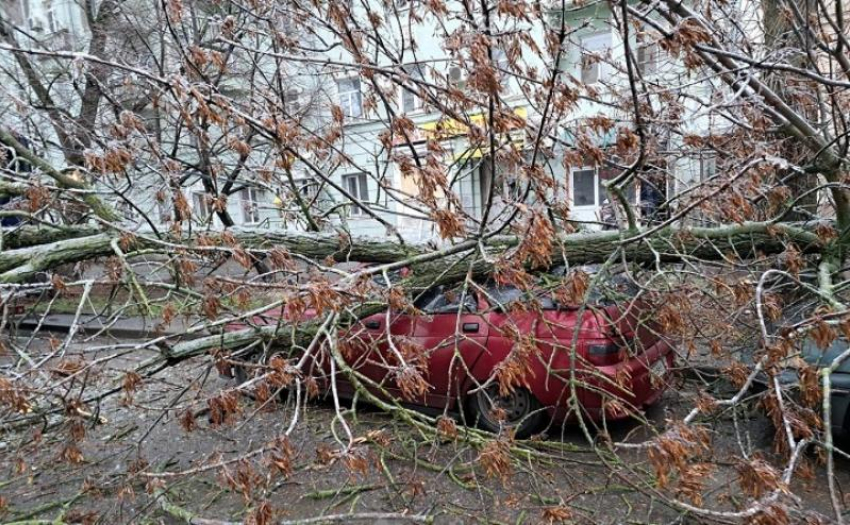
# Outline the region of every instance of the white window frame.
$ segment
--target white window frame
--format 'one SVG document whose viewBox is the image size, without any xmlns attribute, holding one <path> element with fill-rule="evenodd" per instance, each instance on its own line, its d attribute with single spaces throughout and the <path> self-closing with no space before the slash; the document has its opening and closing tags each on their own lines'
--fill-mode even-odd
<svg viewBox="0 0 850 525">
<path fill-rule="evenodd" d="M 659 65 L 660 49 L 657 43 L 649 41 L 638 44 L 635 53 L 635 59 L 636 65 L 642 76 L 647 77 L 651 77 L 657 74 L 659 70 Z"/>
<path fill-rule="evenodd" d="M 413 114 L 422 112 L 425 108 L 425 101 L 418 93 L 402 85 L 401 92 L 401 96 L 400 107 L 403 113 L 408 114 Z M 409 87 L 416 88 L 420 87 L 414 80 L 424 80 L 424 72 L 419 64 L 412 64 L 404 68 L 411 79 Z M 408 102 L 412 102 L 412 109 L 407 108 Z"/>
<path fill-rule="evenodd" d="M 490 173 L 493 166 L 492 156 L 486 154 L 481 158 L 478 168 L 482 199 L 489 191 L 490 185 L 495 185 L 493 191 L 494 196 L 500 199 L 504 202 L 519 202 L 523 194 L 523 187 L 519 172 L 519 167 L 515 165 L 509 167 L 497 159 L 495 163 L 495 173 Z"/>
<path fill-rule="evenodd" d="M 500 47 L 492 47 L 493 65 L 497 70 L 502 85 L 505 93 L 510 94 L 511 92 L 511 75 L 509 74 L 510 62 L 509 62 L 506 50 Z"/>
<path fill-rule="evenodd" d="M 57 9 L 56 0 L 49 0 L 44 5 L 45 9 L 44 10 L 46 26 L 46 34 L 54 34 L 60 30 L 59 23 L 57 16 Z"/>
<path fill-rule="evenodd" d="M 699 156 L 699 183 L 704 183 L 707 179 L 716 175 L 717 169 L 717 155 L 713 152 L 701 152 Z"/>
<path fill-rule="evenodd" d="M 160 224 L 166 224 L 172 220 L 173 209 L 174 205 L 170 198 L 167 198 L 161 201 L 157 200 L 156 203 L 157 219 Z"/>
<path fill-rule="evenodd" d="M 302 91 L 300 87 L 291 87 L 286 90 L 284 94 L 284 107 L 287 112 L 291 114 L 295 114 L 301 111 L 302 107 L 301 95 Z"/>
<path fill-rule="evenodd" d="M 319 193 L 320 185 L 319 181 L 311 178 L 304 178 L 302 179 L 296 179 L 294 182 L 300 197 L 308 202 L 311 202 L 316 199 Z"/>
<path fill-rule="evenodd" d="M 454 192 L 457 196 L 463 209 L 466 214 L 475 219 L 481 218 L 484 206 L 484 196 L 482 190 L 482 180 L 481 165 L 480 164 L 470 169 L 465 169 L 457 171 L 451 185 Z"/>
<path fill-rule="evenodd" d="M 297 23 L 293 19 L 292 13 L 288 12 L 283 12 L 280 17 L 280 27 L 284 35 L 291 36 L 295 36 L 297 33 Z"/>
<path fill-rule="evenodd" d="M 250 187 L 240 190 L 240 196 L 242 205 L 243 219 L 243 224 L 256 224 L 262 222 L 262 204 L 266 204 L 265 196 L 266 192 L 264 188 Z"/>
<path fill-rule="evenodd" d="M 358 201 L 349 205 L 349 215 L 353 217 L 360 217 L 366 214 L 365 208 L 367 208 L 369 200 L 368 177 L 366 173 L 361 172 L 342 175 L 343 188 L 353 197 Z"/>
<path fill-rule="evenodd" d="M 570 197 L 572 208 L 583 210 L 589 210 L 597 208 L 601 205 L 599 191 L 599 172 L 598 168 L 587 166 L 575 168 L 570 170 L 569 184 L 570 192 Z M 575 203 L 575 174 L 579 172 L 585 172 L 588 171 L 593 171 L 593 203 L 580 205 Z"/>
<path fill-rule="evenodd" d="M 608 69 L 604 60 L 613 47 L 613 34 L 609 31 L 603 31 L 590 34 L 581 37 L 580 42 L 579 73 L 579 77 L 584 84 L 589 85 L 595 85 L 607 80 Z M 596 74 L 596 78 L 592 81 L 585 80 L 585 72 L 589 71 L 589 67 L 595 68 Z M 586 64 L 591 57 L 593 57 L 593 64 Z"/>
<path fill-rule="evenodd" d="M 345 78 L 341 78 L 337 80 L 337 87 L 339 98 L 339 104 L 345 118 L 359 118 L 363 116 L 363 112 L 362 95 L 360 79 L 355 77 L 349 77 Z M 346 89 L 342 89 L 345 85 Z"/>
<path fill-rule="evenodd" d="M 192 191 L 192 210 L 196 218 L 200 222 L 206 222 L 210 219 L 211 213 L 209 202 L 207 200 L 206 192 L 202 190 Z"/>
<path fill-rule="evenodd" d="M 610 180 L 608 179 L 603 179 L 600 167 L 584 166 L 571 169 L 569 177 L 569 184 L 571 208 L 581 210 L 591 210 L 599 208 L 604 204 L 603 199 L 603 180 Z M 594 175 L 593 184 L 593 204 L 579 205 L 575 204 L 575 172 L 592 171 Z M 633 182 L 624 188 L 626 198 L 631 205 L 638 205 L 640 202 L 640 197 L 639 186 Z"/>
<path fill-rule="evenodd" d="M 466 71 L 458 64 L 450 64 L 449 68 L 446 71 L 446 78 L 448 86 L 458 89 L 463 90 L 466 85 Z M 453 71 L 457 71 L 458 78 L 454 79 L 451 78 Z"/>
</svg>

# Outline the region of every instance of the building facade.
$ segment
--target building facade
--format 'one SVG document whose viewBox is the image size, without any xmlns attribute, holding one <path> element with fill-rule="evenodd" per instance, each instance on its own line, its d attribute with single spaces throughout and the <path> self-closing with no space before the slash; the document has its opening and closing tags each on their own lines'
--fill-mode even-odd
<svg viewBox="0 0 850 525">
<path fill-rule="evenodd" d="M 125 197 L 115 203 L 128 220 L 143 223 L 141 215 L 162 226 L 174 220 L 176 190 L 188 204 L 197 224 L 213 228 L 223 226 L 215 211 L 224 208 L 235 224 L 304 229 L 303 209 L 314 210 L 324 229 L 344 227 L 354 234 L 384 236 L 396 231 L 413 242 L 439 238 L 433 219 L 420 204 L 425 196 L 463 212 L 471 229 L 481 220 L 491 191 L 494 197 L 488 222 L 508 221 L 519 203 L 547 206 L 547 200 L 568 202 L 569 219 L 576 228 L 598 229 L 603 209 L 611 200 L 604 184 L 624 168 L 594 161 L 593 153 L 608 155 L 628 136 L 633 109 L 621 102 L 630 85 L 625 49 L 629 48 L 634 58 L 632 75 L 638 75 L 648 89 L 645 95 L 661 108 L 662 117 L 682 122 L 683 133 L 653 133 L 653 162 L 625 192 L 640 212 L 674 197 L 717 174 L 717 157 L 706 149 L 685 147 L 683 135 L 715 134 L 723 126 L 710 109 L 710 99 L 721 87 L 709 79 L 690 82 L 680 59 L 663 51 L 659 36 L 648 28 L 632 32 L 627 47 L 606 4 L 571 4 L 565 12 L 553 8 L 545 17 L 514 22 L 503 30 L 524 33 L 528 46 L 546 47 L 547 31 L 563 21 L 571 30 L 554 63 L 523 47 L 495 44 L 488 49 L 499 85 L 496 109 L 478 104 L 451 103 L 438 109 L 431 97 L 438 93 L 454 94 L 460 100 L 479 81 L 476 65 L 457 61 L 472 54 L 446 52 L 444 37 L 454 30 L 422 15 L 420 3 L 410 0 L 382 4 L 388 24 L 398 22 L 384 34 L 401 54 L 378 65 L 396 69 L 395 85 L 387 87 L 355 65 L 356 57 L 343 46 L 334 46 L 312 64 L 299 63 L 288 75 L 285 98 L 314 130 L 331 128 L 341 112 L 343 135 L 334 142 L 332 159 L 309 156 L 294 159 L 271 179 L 260 176 L 264 167 L 247 165 L 246 175 L 223 203 L 210 198 L 210 189 L 228 185 L 226 174 L 240 168 L 238 146 L 220 169 L 185 173 L 172 189 L 161 178 L 139 179 L 123 191 L 120 184 L 109 189 Z M 25 30 L 21 46 L 79 50 L 91 37 L 82 5 L 68 0 L 1 0 L 5 18 Z M 529 70 L 545 71 L 554 67 L 564 84 L 576 90 L 575 104 L 557 116 L 556 123 L 523 79 Z M 557 183 L 544 194 L 526 191 L 529 165 Z M 200 163 L 200 145 L 174 139 L 174 145 L 191 164 Z M 428 190 L 428 178 L 437 171 L 446 178 L 453 196 Z M 31 98 L 23 82 L 14 87 L 7 83 L 8 100 Z M 250 89 L 237 74 L 226 86 L 235 96 Z M 0 53 L 7 74 L 21 74 L 10 52 Z M 257 67 L 273 76 L 282 61 L 270 59 Z M 676 100 L 665 100 L 665 86 L 684 86 Z M 334 36 L 321 27 L 309 32 L 317 41 Z M 38 121 L 17 123 L 20 132 L 31 131 Z M 368 16 L 352 6 L 352 16 Z M 416 47 L 404 45 L 405 39 L 417 42 Z M 210 133 L 210 143 L 223 138 Z M 400 122 L 406 129 L 393 129 Z"/>
</svg>

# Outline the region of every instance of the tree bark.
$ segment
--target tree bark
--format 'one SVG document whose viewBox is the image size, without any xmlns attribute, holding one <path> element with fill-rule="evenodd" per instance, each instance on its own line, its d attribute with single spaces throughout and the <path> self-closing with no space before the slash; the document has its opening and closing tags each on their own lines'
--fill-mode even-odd
<svg viewBox="0 0 850 525">
<path fill-rule="evenodd" d="M 800 40 L 809 36 L 809 27 L 800 34 L 796 33 L 793 17 L 788 14 L 783 0 L 760 0 L 764 15 L 764 33 L 765 43 L 771 52 L 778 56 L 787 56 L 786 60 L 794 66 L 804 68 L 812 42 L 805 43 Z M 806 101 L 793 93 L 803 91 L 810 97 L 815 98 L 818 88 L 816 82 L 802 78 L 789 79 L 789 72 L 769 71 L 765 74 L 764 82 L 795 111 L 808 120 L 813 122 L 817 120 L 817 109 L 815 100 Z M 800 174 L 786 169 L 787 185 L 791 191 L 792 195 L 799 196 L 796 207 L 786 216 L 791 220 L 803 220 L 817 215 L 817 192 L 811 190 L 818 185 L 817 173 Z M 778 141 L 782 144 L 781 151 L 782 157 L 802 164 L 806 163 L 805 156 L 813 154 L 805 146 L 784 136 L 782 131 L 777 131 Z M 797 8 L 803 10 L 802 15 L 808 20 L 814 20 L 817 13 L 816 1 L 798 3 Z"/>
<path fill-rule="evenodd" d="M 0 127 L 0 142 L 13 149 L 18 157 L 22 158 L 32 166 L 55 180 L 61 188 L 65 188 L 88 191 L 92 189 L 87 184 L 70 176 L 66 173 L 58 170 L 42 158 L 34 155 L 32 151 L 19 142 L 15 137 Z M 81 199 L 95 215 L 106 221 L 114 221 L 119 219 L 118 215 L 112 208 L 107 205 L 94 193 L 84 193 Z"/>
<path fill-rule="evenodd" d="M 615 250 L 621 250 L 628 261 L 645 263 L 677 261 L 687 257 L 706 259 L 719 259 L 731 253 L 741 258 L 749 258 L 761 254 L 781 253 L 790 242 L 802 253 L 820 252 L 824 247 L 816 234 L 802 226 L 756 222 L 709 228 L 664 228 L 642 239 L 640 230 L 622 239 L 619 231 L 563 235 L 554 241 L 553 260 L 565 260 L 572 264 L 603 263 Z M 402 245 L 395 242 L 371 238 L 351 238 L 341 235 L 292 232 L 281 230 L 242 227 L 228 230 L 243 249 L 266 251 L 278 248 L 316 260 L 331 258 L 336 262 L 397 263 L 408 261 L 412 269 L 432 263 L 419 263 L 414 259 L 434 251 L 430 247 Z M 37 273 L 53 269 L 60 265 L 113 254 L 110 244 L 115 237 L 112 232 L 71 238 L 0 252 L 0 282 L 7 283 L 23 282 Z M 143 232 L 135 236 L 131 250 L 147 249 L 173 251 L 173 246 Z M 175 240 L 190 250 L 229 249 L 224 240 L 207 238 L 200 245 L 198 237 Z M 519 245 L 522 239 L 513 235 L 489 238 L 484 244 L 494 255 Z M 479 243 L 468 241 L 455 246 L 452 255 L 476 249 Z M 32 243 L 39 234 L 49 241 L 51 233 L 32 232 L 26 242 Z M 444 270 L 448 267 L 444 262 L 440 264 Z"/>
<path fill-rule="evenodd" d="M 102 230 L 96 227 L 65 227 L 57 225 L 53 227 L 47 226 L 21 226 L 13 228 L 7 228 L 3 230 L 3 250 L 10 250 L 31 247 L 43 244 L 56 242 L 67 239 L 78 238 L 96 235 Z"/>
</svg>

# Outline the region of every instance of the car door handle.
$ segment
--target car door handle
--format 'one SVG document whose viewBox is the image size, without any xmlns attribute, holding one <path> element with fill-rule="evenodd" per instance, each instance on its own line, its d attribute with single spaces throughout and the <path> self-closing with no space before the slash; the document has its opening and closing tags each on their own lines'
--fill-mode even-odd
<svg viewBox="0 0 850 525">
<path fill-rule="evenodd" d="M 468 333 L 475 333 L 479 331 L 479 323 L 463 323 L 462 328 L 463 332 Z"/>
<path fill-rule="evenodd" d="M 364 323 L 366 328 L 369 329 L 379 329 L 381 325 L 381 321 L 370 320 L 372 321 L 367 321 Z"/>
</svg>

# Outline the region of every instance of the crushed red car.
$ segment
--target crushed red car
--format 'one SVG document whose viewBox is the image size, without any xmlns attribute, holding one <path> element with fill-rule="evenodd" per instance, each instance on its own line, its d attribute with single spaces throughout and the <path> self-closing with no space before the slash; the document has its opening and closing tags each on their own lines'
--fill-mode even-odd
<svg viewBox="0 0 850 525">
<path fill-rule="evenodd" d="M 493 431 L 510 426 L 518 437 L 525 437 L 540 429 L 547 420 L 563 420 L 575 416 L 576 405 L 570 403 L 574 393 L 582 414 L 594 420 L 626 418 L 657 401 L 668 385 L 674 354 L 652 320 L 652 304 L 617 285 L 612 288 L 609 281 L 606 293 L 596 293 L 586 307 L 560 305 L 555 288 L 543 286 L 530 292 L 495 284 L 451 290 L 434 286 L 414 299 L 415 312 L 385 312 L 361 319 L 340 333 L 340 352 L 349 366 L 376 384 L 375 393 L 432 409 L 462 411 L 481 427 Z M 308 371 L 323 384 L 329 384 L 330 370 L 328 354 L 320 351 Z M 282 312 L 276 309 L 254 319 L 251 324 L 278 322 Z M 352 385 L 339 373 L 336 384 L 341 395 L 353 395 Z M 244 329 L 246 324 L 230 324 L 226 330 Z M 235 370 L 237 376 L 245 377 L 244 371 Z M 419 372 L 410 377 L 411 368 Z"/>
</svg>

